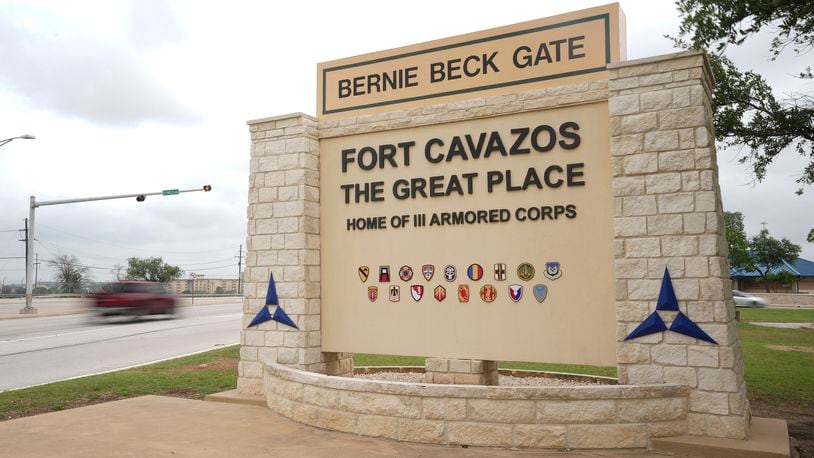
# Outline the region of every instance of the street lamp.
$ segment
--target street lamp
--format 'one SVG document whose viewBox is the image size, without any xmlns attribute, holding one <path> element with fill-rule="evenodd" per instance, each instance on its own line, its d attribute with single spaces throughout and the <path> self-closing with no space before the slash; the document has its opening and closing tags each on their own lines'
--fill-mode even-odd
<svg viewBox="0 0 814 458">
<path fill-rule="evenodd" d="M 25 134 L 20 136 L 8 138 L 9 139 L 0 140 L 0 146 L 2 146 L 16 139 L 35 139 L 36 137 L 32 135 L 28 134 Z"/>
</svg>

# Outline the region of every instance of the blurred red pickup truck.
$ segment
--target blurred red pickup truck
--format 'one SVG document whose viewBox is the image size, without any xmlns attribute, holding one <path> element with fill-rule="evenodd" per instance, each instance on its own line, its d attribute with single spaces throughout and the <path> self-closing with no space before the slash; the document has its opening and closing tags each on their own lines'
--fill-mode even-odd
<svg viewBox="0 0 814 458">
<path fill-rule="evenodd" d="M 168 294 L 164 286 L 160 283 L 141 281 L 124 281 L 112 284 L 109 292 L 98 293 L 91 296 L 95 312 L 100 316 L 119 315 L 131 315 L 138 316 L 145 315 L 166 314 L 170 315 L 175 313 L 176 300 L 175 296 Z"/>
</svg>

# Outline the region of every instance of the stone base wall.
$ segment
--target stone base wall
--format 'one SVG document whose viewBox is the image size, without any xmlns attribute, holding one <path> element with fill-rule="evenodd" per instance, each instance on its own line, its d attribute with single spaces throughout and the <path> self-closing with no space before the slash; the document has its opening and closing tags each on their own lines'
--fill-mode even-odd
<svg viewBox="0 0 814 458">
<path fill-rule="evenodd" d="M 264 388 L 269 407 L 279 414 L 298 422 L 322 428 L 367 436 L 414 442 L 456 445 L 560 449 L 644 448 L 652 438 L 687 434 L 688 392 L 686 387 L 668 384 L 632 386 L 608 385 L 569 387 L 502 387 L 412 384 L 326 376 L 272 364 L 264 370 Z"/>
<path fill-rule="evenodd" d="M 425 383 L 447 384 L 480 385 L 498 385 L 497 361 L 461 359 L 433 358 L 427 358 L 425 364 Z"/>
<path fill-rule="evenodd" d="M 799 306 L 814 307 L 814 294 L 785 294 L 773 293 L 755 292 L 751 294 L 766 299 L 770 305 L 795 306 Z"/>
</svg>

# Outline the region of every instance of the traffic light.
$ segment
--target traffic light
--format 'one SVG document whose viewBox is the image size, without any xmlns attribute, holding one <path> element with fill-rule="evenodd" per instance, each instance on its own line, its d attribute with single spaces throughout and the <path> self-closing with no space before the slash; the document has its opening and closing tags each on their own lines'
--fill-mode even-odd
<svg viewBox="0 0 814 458">
<path fill-rule="evenodd" d="M 136 198 L 136 199 L 138 202 L 142 202 L 147 198 L 143 195 L 138 195 Z"/>
<path fill-rule="evenodd" d="M 203 191 L 207 192 L 211 191 L 212 188 L 211 185 L 204 185 L 203 187 Z"/>
</svg>

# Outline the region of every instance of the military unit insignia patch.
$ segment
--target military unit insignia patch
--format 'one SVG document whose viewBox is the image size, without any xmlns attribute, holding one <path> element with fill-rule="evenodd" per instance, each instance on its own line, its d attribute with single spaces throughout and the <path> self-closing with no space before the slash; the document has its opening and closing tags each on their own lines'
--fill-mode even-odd
<svg viewBox="0 0 814 458">
<path fill-rule="evenodd" d="M 444 278 L 449 282 L 453 282 L 457 277 L 457 273 L 456 268 L 452 265 L 448 265 L 444 267 Z"/>
<path fill-rule="evenodd" d="M 504 263 L 498 263 L 494 264 L 494 279 L 497 281 L 505 281 L 506 279 L 506 264 Z"/>
<path fill-rule="evenodd" d="M 458 288 L 458 298 L 459 302 L 464 303 L 468 303 L 469 301 L 470 293 L 469 286 L 467 285 L 459 285 Z"/>
<path fill-rule="evenodd" d="M 358 269 L 358 273 L 360 278 L 362 282 L 366 282 L 369 276 L 369 267 L 367 266 L 360 266 Z"/>
<path fill-rule="evenodd" d="M 496 298 L 496 290 L 494 286 L 488 284 L 481 287 L 480 293 L 481 299 L 485 302 L 489 303 L 493 302 Z"/>
<path fill-rule="evenodd" d="M 430 281 L 432 278 L 434 274 L 434 266 L 429 264 L 426 264 L 422 266 L 422 274 L 424 277 L 426 281 Z"/>
<path fill-rule="evenodd" d="M 513 285 L 509 285 L 508 289 L 510 298 L 514 302 L 518 302 L 522 298 L 523 294 L 523 286 L 514 284 Z"/>
<path fill-rule="evenodd" d="M 400 268 L 399 272 L 399 276 L 401 280 L 406 282 L 412 279 L 413 275 L 413 271 L 411 267 L 407 265 L 405 265 Z"/>
<path fill-rule="evenodd" d="M 547 262 L 545 265 L 545 270 L 544 275 L 551 280 L 555 280 L 561 277 L 562 273 L 561 267 L 559 262 Z"/>
<path fill-rule="evenodd" d="M 497 289 L 492 285 L 488 284 L 481 287 L 474 286 L 475 292 L 479 291 L 481 300 L 487 303 L 494 302 L 497 298 Z M 522 281 L 531 281 L 535 276 L 535 268 L 531 263 L 523 262 L 517 266 L 517 278 Z M 560 262 L 546 262 L 543 273 L 545 277 L 551 280 L 556 280 L 562 276 L 562 270 Z M 466 270 L 466 276 L 473 281 L 480 281 L 486 272 L 479 263 L 471 263 Z M 520 302 L 524 295 L 524 284 L 512 284 L 507 286 L 509 298 L 516 303 Z M 540 283 L 530 286 L 534 297 L 538 303 L 542 303 L 547 298 L 549 287 Z M 494 263 L 493 268 L 494 280 L 499 281 L 507 281 L 507 263 Z M 460 284 L 457 288 L 458 302 L 463 303 L 469 303 L 471 298 L 470 285 Z M 409 292 L 414 301 L 418 302 L 423 298 L 427 285 L 409 285 Z M 398 270 L 398 277 L 405 282 L 413 281 L 414 271 L 410 265 L 402 265 Z M 442 272 L 444 279 L 448 282 L 454 282 L 457 278 L 457 269 L 453 264 L 443 266 Z M 379 270 L 379 283 L 391 283 L 390 265 L 380 265 Z M 400 302 L 400 285 L 387 285 L 388 298 L 392 302 Z M 431 264 L 423 264 L 421 268 L 421 273 L 425 280 L 429 281 L 434 277 L 435 267 Z M 447 296 L 446 286 L 438 285 L 433 290 L 433 295 L 438 302 L 444 301 Z M 360 279 L 364 284 L 369 277 L 371 269 L 367 266 L 358 266 L 358 274 Z M 374 303 L 378 297 L 378 287 L 372 285 L 368 290 L 368 299 Z"/>
<path fill-rule="evenodd" d="M 544 301 L 547 295 L 548 289 L 545 285 L 541 284 L 536 284 L 533 288 L 533 293 L 536 300 L 541 303 Z"/>
<path fill-rule="evenodd" d="M 517 271 L 518 278 L 524 281 L 529 281 L 534 277 L 535 271 L 534 266 L 527 262 L 519 265 Z"/>
<path fill-rule="evenodd" d="M 424 294 L 424 286 L 422 285 L 411 285 L 410 289 L 411 297 L 417 302 L 421 300 Z"/>
<path fill-rule="evenodd" d="M 446 297 L 446 290 L 443 286 L 439 285 L 434 289 L 434 296 L 439 302 L 444 300 Z"/>
<path fill-rule="evenodd" d="M 484 271 L 482 267 L 478 264 L 471 264 L 467 270 L 467 274 L 469 278 L 473 281 L 478 281 L 483 277 Z"/>
<path fill-rule="evenodd" d="M 380 266 L 379 271 L 379 282 L 386 283 L 390 282 L 390 273 L 389 266 Z"/>
</svg>

